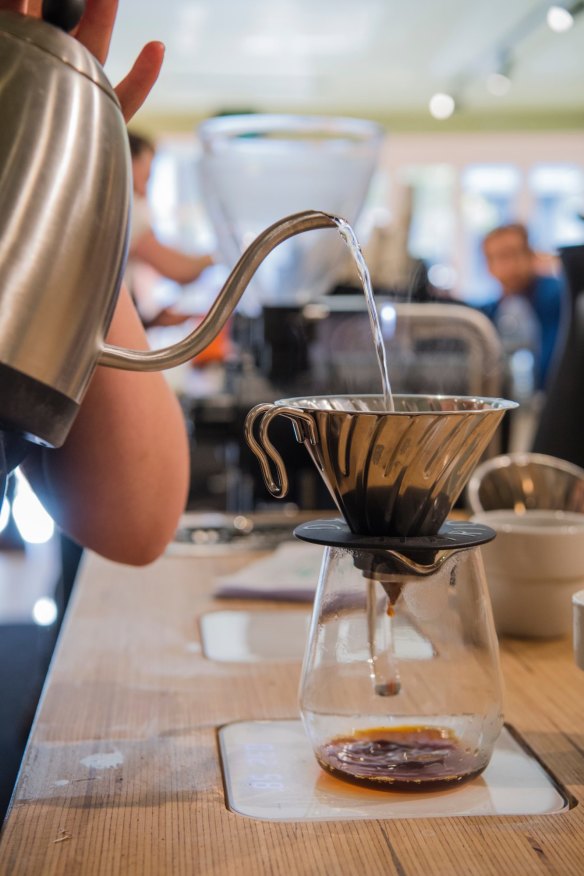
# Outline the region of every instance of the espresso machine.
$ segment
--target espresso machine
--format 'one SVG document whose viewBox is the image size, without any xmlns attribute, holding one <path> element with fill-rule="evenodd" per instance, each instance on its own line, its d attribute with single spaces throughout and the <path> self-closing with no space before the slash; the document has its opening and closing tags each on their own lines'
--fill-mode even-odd
<svg viewBox="0 0 584 876">
<path fill-rule="evenodd" d="M 343 518 L 307 522 L 294 530 L 297 538 L 323 546 L 324 553 L 301 680 L 300 711 L 318 763 L 330 774 L 353 783 L 389 790 L 433 790 L 456 786 L 476 776 L 487 766 L 502 725 L 498 648 L 479 547 L 496 535 L 490 528 L 471 522 L 444 522 L 505 412 L 516 404 L 501 399 L 406 395 L 394 397 L 395 411 L 389 412 L 382 396 L 294 398 L 257 406 L 247 415 L 246 439 L 259 461 L 269 492 L 279 498 L 287 492 L 287 467 L 269 437 L 270 423 L 279 416 L 291 421 L 297 441 L 303 442 Z"/>
</svg>

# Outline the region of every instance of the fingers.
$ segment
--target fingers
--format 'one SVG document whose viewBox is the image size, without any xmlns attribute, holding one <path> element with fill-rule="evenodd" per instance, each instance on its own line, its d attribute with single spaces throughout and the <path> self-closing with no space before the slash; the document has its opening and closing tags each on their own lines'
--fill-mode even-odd
<svg viewBox="0 0 584 876">
<path fill-rule="evenodd" d="M 87 0 L 86 8 L 80 23 L 74 33 L 77 38 L 103 65 L 107 57 L 118 6 L 118 0 Z"/>
<path fill-rule="evenodd" d="M 115 90 L 120 101 L 125 119 L 129 120 L 143 103 L 159 75 L 164 55 L 164 45 L 159 42 L 150 42 L 143 48 L 129 73 Z M 107 57 L 118 6 L 118 0 L 87 0 L 86 9 L 79 25 L 73 34 L 103 65 Z M 42 0 L 0 0 L 0 8 L 38 17 L 41 13 Z"/>
<path fill-rule="evenodd" d="M 158 77 L 164 57 L 164 45 L 159 42 L 150 42 L 143 48 L 129 73 L 116 88 L 116 93 L 121 104 L 124 117 L 127 122 L 142 105 Z"/>
</svg>

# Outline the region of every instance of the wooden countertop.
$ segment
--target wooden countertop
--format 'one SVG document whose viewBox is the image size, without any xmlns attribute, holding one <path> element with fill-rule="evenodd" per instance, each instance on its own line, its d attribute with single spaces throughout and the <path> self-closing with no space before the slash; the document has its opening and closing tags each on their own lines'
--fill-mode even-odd
<svg viewBox="0 0 584 876">
<path fill-rule="evenodd" d="M 296 717 L 299 663 L 214 663 L 201 656 L 197 618 L 205 611 L 229 607 L 268 607 L 257 603 L 219 602 L 210 597 L 213 576 L 235 570 L 259 555 L 227 553 L 213 557 L 166 557 L 144 570 L 122 567 L 90 555 L 85 560 L 51 668 L 0 845 L 0 874 L 51 874 L 147 876 L 151 874 L 231 874 L 261 876 L 280 874 L 435 876 L 582 875 L 584 871 L 584 674 L 573 663 L 570 641 L 530 642 L 511 640 L 502 642 L 502 662 L 506 688 L 505 715 L 579 804 L 556 815 L 294 823 L 258 821 L 236 815 L 225 807 L 215 728 L 231 721 Z M 80 760 L 114 750 L 124 756 L 115 769 L 79 771 Z"/>
</svg>

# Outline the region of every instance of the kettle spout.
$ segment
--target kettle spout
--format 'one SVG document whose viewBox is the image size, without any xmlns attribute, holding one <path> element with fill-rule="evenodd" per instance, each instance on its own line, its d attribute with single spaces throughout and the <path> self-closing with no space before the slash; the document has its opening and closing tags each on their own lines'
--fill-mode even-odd
<svg viewBox="0 0 584 876">
<path fill-rule="evenodd" d="M 110 345 L 104 345 L 98 361 L 100 365 L 134 371 L 156 371 L 174 367 L 183 363 L 197 355 L 211 343 L 225 325 L 259 266 L 270 252 L 283 241 L 305 231 L 328 228 L 339 228 L 344 220 L 324 212 L 308 210 L 285 217 L 264 230 L 250 245 L 239 259 L 210 309 L 200 324 L 184 339 L 171 346 L 155 350 L 142 351 L 132 350 Z"/>
</svg>

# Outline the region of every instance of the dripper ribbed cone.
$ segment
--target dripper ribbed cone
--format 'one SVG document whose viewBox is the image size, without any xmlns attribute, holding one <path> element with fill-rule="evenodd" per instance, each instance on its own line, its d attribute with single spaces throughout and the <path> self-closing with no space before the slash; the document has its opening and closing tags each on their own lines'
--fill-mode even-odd
<svg viewBox="0 0 584 876">
<path fill-rule="evenodd" d="M 260 461 L 268 487 L 273 495 L 284 495 L 287 487 L 286 473 L 279 455 L 269 440 L 267 431 L 272 418 L 282 415 L 292 420 L 298 440 L 304 443 L 345 520 L 354 533 L 384 536 L 434 535 L 440 529 L 491 439 L 506 410 L 517 406 L 514 402 L 501 399 L 412 395 L 394 396 L 395 412 L 384 410 L 383 396 L 337 396 L 287 399 L 254 408 L 247 417 L 246 437 Z M 263 418 L 260 427 L 260 445 L 252 434 L 254 419 L 262 412 Z M 276 466 L 281 482 L 273 481 L 266 455 Z"/>
</svg>

